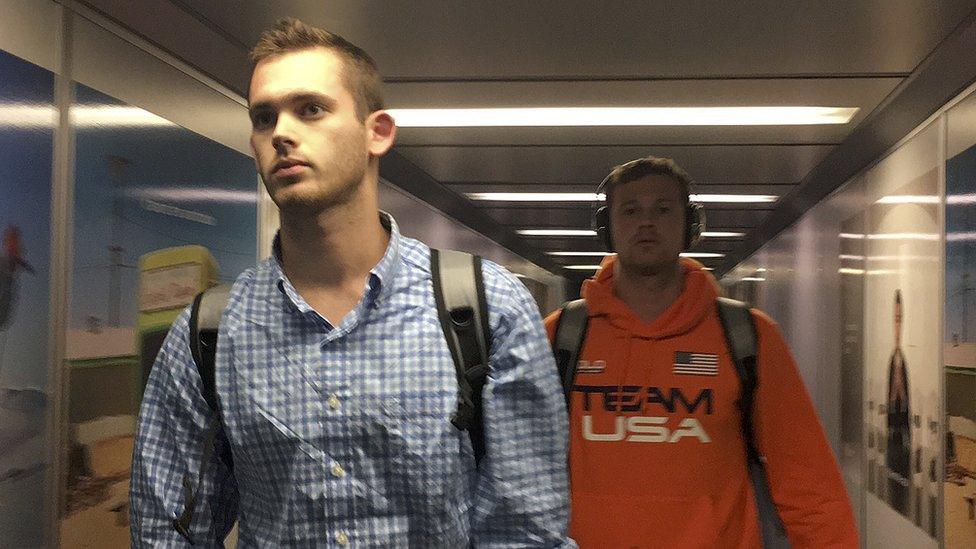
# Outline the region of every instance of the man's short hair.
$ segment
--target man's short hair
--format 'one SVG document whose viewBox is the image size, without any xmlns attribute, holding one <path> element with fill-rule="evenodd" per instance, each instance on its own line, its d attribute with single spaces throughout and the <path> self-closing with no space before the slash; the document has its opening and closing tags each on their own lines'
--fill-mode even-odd
<svg viewBox="0 0 976 549">
<path fill-rule="evenodd" d="M 339 35 L 326 30 L 308 25 L 295 18 L 280 19 L 272 28 L 264 32 L 250 54 L 251 61 L 255 64 L 270 57 L 286 53 L 322 47 L 337 53 L 343 62 L 342 80 L 354 97 L 358 114 L 362 120 L 371 113 L 384 108 L 382 93 L 382 80 L 376 62 L 368 53 Z"/>
<path fill-rule="evenodd" d="M 693 183 L 691 178 L 673 159 L 650 156 L 638 159 L 616 166 L 602 183 L 598 192 L 605 192 L 607 205 L 612 205 L 612 193 L 617 186 L 649 176 L 667 176 L 676 182 L 681 190 L 685 203 L 688 203 Z"/>
</svg>

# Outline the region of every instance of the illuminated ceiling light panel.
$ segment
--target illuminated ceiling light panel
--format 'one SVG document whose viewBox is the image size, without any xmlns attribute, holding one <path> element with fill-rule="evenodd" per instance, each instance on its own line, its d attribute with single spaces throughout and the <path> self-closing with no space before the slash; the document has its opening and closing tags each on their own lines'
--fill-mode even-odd
<svg viewBox="0 0 976 549">
<path fill-rule="evenodd" d="M 556 127 L 627 126 L 765 126 L 847 124 L 860 109 L 852 107 L 825 107 L 787 106 L 767 107 L 745 106 L 741 107 L 653 107 L 637 108 L 615 107 L 591 108 L 464 108 L 442 109 L 388 109 L 399 127 Z"/>
<path fill-rule="evenodd" d="M 594 236 L 597 234 L 595 230 L 560 229 L 559 229 L 524 229 L 522 230 L 518 230 L 517 233 L 525 236 Z"/>
<path fill-rule="evenodd" d="M 964 194 L 960 195 L 948 195 L 946 200 L 947 204 L 952 205 L 971 205 L 976 204 L 976 194 Z"/>
<path fill-rule="evenodd" d="M 700 252 L 686 252 L 679 254 L 681 257 L 692 258 L 720 258 L 725 257 L 725 254 L 718 253 Z"/>
<path fill-rule="evenodd" d="M 564 267 L 565 269 L 574 270 L 598 270 L 602 267 L 599 265 L 569 265 Z"/>
<path fill-rule="evenodd" d="M 765 268 L 757 268 L 755 271 L 755 272 L 760 273 L 765 273 L 769 271 Z"/>
<path fill-rule="evenodd" d="M 744 277 L 739 280 L 744 281 L 751 281 L 758 282 L 765 281 L 766 279 L 762 277 Z"/>
<path fill-rule="evenodd" d="M 740 232 L 720 231 L 705 231 L 701 233 L 701 237 L 710 238 L 740 238 L 745 236 L 745 233 Z"/>
<path fill-rule="evenodd" d="M 939 197 L 932 195 L 893 195 L 891 196 L 885 196 L 876 201 L 877 204 L 939 204 Z"/>
<path fill-rule="evenodd" d="M 553 256 L 566 257 L 604 257 L 612 254 L 610 252 L 584 251 L 578 252 L 574 252 L 559 251 L 555 252 L 547 252 L 547 255 Z"/>
<path fill-rule="evenodd" d="M 479 201 L 524 202 L 596 202 L 605 200 L 605 194 L 574 192 L 567 192 L 563 193 L 553 192 L 534 193 L 528 192 L 472 192 L 465 194 L 469 199 Z M 779 197 L 775 195 L 731 194 L 692 194 L 689 200 L 701 203 L 768 203 L 775 202 Z"/>
</svg>

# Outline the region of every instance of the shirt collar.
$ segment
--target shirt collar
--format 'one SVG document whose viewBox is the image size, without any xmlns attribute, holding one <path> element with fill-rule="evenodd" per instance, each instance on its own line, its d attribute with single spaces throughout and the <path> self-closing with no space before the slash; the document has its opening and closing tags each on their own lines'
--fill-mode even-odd
<svg viewBox="0 0 976 549">
<path fill-rule="evenodd" d="M 390 233 L 390 239 L 384 254 L 378 263 L 370 270 L 365 290 L 365 305 L 371 305 L 378 306 L 379 302 L 390 290 L 393 286 L 393 281 L 398 270 L 402 240 L 396 220 L 387 212 L 379 211 L 380 224 Z M 273 239 L 271 262 L 272 273 L 278 289 L 304 314 L 313 311 L 312 307 L 301 297 L 287 278 L 283 270 L 279 230 Z"/>
</svg>

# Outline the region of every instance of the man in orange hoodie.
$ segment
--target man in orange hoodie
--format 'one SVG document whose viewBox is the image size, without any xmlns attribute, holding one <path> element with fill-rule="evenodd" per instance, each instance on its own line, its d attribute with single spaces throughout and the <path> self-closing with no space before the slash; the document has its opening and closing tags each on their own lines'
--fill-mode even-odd
<svg viewBox="0 0 976 549">
<path fill-rule="evenodd" d="M 701 230 L 696 206 L 689 203 L 691 179 L 672 160 L 649 157 L 618 166 L 600 187 L 607 195 L 607 209 L 597 216 L 605 242 L 617 254 L 606 257 L 599 272 L 581 290 L 588 307 L 589 322 L 570 401 L 571 536 L 583 547 L 753 548 L 763 546 L 751 481 L 739 407 L 740 383 L 716 307 L 719 291 L 715 279 L 696 261 L 679 257 Z M 790 353 L 774 322 L 760 311 L 751 311 L 757 342 L 758 365 L 752 424 L 756 448 L 764 458 L 772 497 L 793 547 L 858 547 L 859 542 L 847 493 L 817 416 Z M 545 319 L 550 338 L 554 338 L 560 311 Z"/>
</svg>

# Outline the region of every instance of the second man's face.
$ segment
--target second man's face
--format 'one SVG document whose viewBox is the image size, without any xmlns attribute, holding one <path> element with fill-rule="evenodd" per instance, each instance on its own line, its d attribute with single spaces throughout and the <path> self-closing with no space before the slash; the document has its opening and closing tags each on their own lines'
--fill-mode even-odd
<svg viewBox="0 0 976 549">
<path fill-rule="evenodd" d="M 622 184 L 614 188 L 610 215 L 614 247 L 623 266 L 640 273 L 651 273 L 675 264 L 684 246 L 685 206 L 683 194 L 677 182 L 666 176 L 653 175 Z"/>
<path fill-rule="evenodd" d="M 253 72 L 249 94 L 249 113 L 252 125 L 251 144 L 257 168 L 271 197 L 283 211 L 295 210 L 313 213 L 343 202 L 351 196 L 362 182 L 369 160 L 369 150 L 366 126 L 358 117 L 355 100 L 342 78 L 343 60 L 326 48 L 313 48 L 274 56 L 258 62 Z"/>
</svg>

